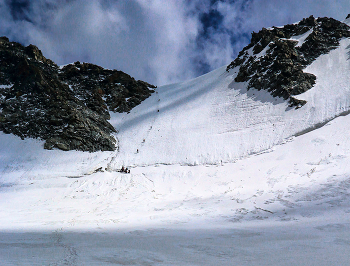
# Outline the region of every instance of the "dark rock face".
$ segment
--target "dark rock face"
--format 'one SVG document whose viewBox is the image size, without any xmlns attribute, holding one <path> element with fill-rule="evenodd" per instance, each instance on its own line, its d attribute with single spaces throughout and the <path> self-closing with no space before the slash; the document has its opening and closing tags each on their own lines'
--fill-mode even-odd
<svg viewBox="0 0 350 266">
<path fill-rule="evenodd" d="M 11 42 L 5 37 L 0 37 L 0 130 L 6 133 L 11 133 L 23 138 L 30 137 L 46 140 L 44 147 L 48 149 L 58 148 L 62 150 L 103 151 L 116 149 L 116 141 L 111 134 L 116 129 L 107 121 L 110 117 L 108 111 L 127 112 L 152 94 L 154 86 L 141 81 L 136 81 L 128 75 L 120 71 L 112 70 L 107 70 L 92 64 L 82 64 L 78 62 L 74 64 L 65 66 L 61 69 L 52 61 L 44 57 L 39 49 L 32 45 L 25 47 L 17 43 Z"/>
<path fill-rule="evenodd" d="M 310 89 L 315 84 L 316 78 L 313 74 L 303 72 L 303 69 L 321 55 L 327 53 L 333 49 L 337 48 L 341 39 L 350 37 L 350 27 L 345 24 L 331 18 L 320 18 L 316 19 L 312 16 L 304 19 L 297 24 L 287 25 L 281 28 L 263 29 L 257 33 L 252 33 L 251 43 L 241 51 L 236 59 L 227 67 L 227 71 L 239 66 L 239 71 L 235 80 L 237 82 L 248 82 L 248 88 L 263 89 L 268 91 L 275 97 L 282 97 L 289 102 L 291 107 L 299 108 L 307 102 L 292 97 Z M 302 45 L 298 46 L 298 42 L 290 39 L 294 36 L 304 35 L 302 34 L 309 34 Z"/>
<path fill-rule="evenodd" d="M 119 112 L 128 112 L 144 100 L 149 97 L 156 87 L 143 81 L 137 81 L 124 72 L 115 70 L 108 70 L 96 65 L 85 63 L 76 62 L 76 63 L 65 66 L 59 71 L 59 78 L 67 84 L 68 84 L 78 98 L 82 99 L 82 100 L 87 107 L 108 119 L 110 118 L 108 111 Z"/>
</svg>

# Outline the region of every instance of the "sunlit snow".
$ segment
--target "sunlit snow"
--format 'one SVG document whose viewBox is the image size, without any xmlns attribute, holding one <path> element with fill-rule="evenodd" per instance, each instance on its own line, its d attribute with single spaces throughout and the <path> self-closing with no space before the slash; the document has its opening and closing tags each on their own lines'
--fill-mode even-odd
<svg viewBox="0 0 350 266">
<path fill-rule="evenodd" d="M 347 115 L 350 109 L 350 40 L 342 40 L 339 48 L 319 58 L 304 71 L 317 75 L 317 83 L 312 89 L 297 97 L 308 102 L 300 109 L 289 108 L 284 99 L 274 98 L 267 92 L 246 89 L 244 85 L 233 82 L 237 69 L 226 72 L 224 67 L 191 81 L 157 88 L 155 93 L 128 114 L 113 114 L 111 122 L 118 131 L 116 135 L 119 147 L 117 151 L 92 153 L 72 151 L 44 150 L 42 140 L 23 139 L 0 132 L 0 260 L 2 265 L 347 265 L 350 261 L 348 253 L 350 242 L 350 119 Z M 122 166 L 130 168 L 131 174 L 117 172 Z"/>
</svg>

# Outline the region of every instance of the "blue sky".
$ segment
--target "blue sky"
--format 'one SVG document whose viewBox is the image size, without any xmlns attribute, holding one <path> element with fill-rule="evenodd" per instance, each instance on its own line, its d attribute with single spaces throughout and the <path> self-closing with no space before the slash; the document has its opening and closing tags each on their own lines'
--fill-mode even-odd
<svg viewBox="0 0 350 266">
<path fill-rule="evenodd" d="M 301 1 L 255 0 L 38 0 L 34 1 L 24 0 L 0 0 L 0 35 L 9 37 L 11 41 L 16 41 L 25 45 L 36 44 L 45 56 L 53 60 L 59 65 L 79 61 L 91 62 L 108 68 L 121 70 L 139 79 L 159 85 L 182 81 L 198 76 L 231 62 L 242 48 L 249 43 L 251 32 L 259 30 L 263 27 L 277 26 L 295 22 L 311 15 L 332 17 L 342 21 L 350 11 L 350 0 L 330 1 L 321 0 L 317 1 L 305 0 Z"/>
</svg>

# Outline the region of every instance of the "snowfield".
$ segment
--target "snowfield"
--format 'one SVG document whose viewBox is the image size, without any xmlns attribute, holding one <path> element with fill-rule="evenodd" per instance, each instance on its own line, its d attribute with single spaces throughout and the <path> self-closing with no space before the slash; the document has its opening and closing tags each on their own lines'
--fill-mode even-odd
<svg viewBox="0 0 350 266">
<path fill-rule="evenodd" d="M 88 153 L 75 151 L 43 150 L 43 142 L 31 139 L 21 140 L 17 137 L 0 132 L 0 265 L 272 265 L 348 265 L 350 261 L 348 252 L 350 245 L 350 118 L 348 114 L 350 109 L 350 40 L 342 40 L 339 48 L 318 59 L 305 70 L 317 76 L 316 86 L 297 98 L 307 100 L 307 104 L 299 109 L 290 108 L 283 99 L 274 98 L 264 91 L 246 90 L 246 84 L 233 82 L 237 69 L 226 72 L 224 67 L 191 81 L 160 87 L 153 95 L 127 114 L 112 114 L 111 123 L 116 127 L 119 149 L 115 152 Z M 117 172 L 124 165 L 131 170 L 131 174 Z M 307 37 L 300 35 L 300 42 Z"/>
<path fill-rule="evenodd" d="M 118 114 L 112 116 L 112 123 L 119 131 L 120 150 L 113 162 L 116 168 L 126 165 L 131 166 L 161 164 L 216 164 L 222 162 L 232 162 L 239 158 L 268 149 L 292 136 L 330 120 L 341 114 L 350 110 L 350 87 L 349 62 L 350 40 L 345 39 L 341 43 L 341 47 L 322 56 L 304 71 L 317 75 L 317 84 L 310 90 L 296 98 L 309 101 L 306 105 L 299 109 L 289 108 L 287 103 L 282 99 L 274 98 L 266 91 L 246 90 L 246 84 L 232 82 L 238 69 L 232 69 L 228 74 L 224 67 L 196 79 L 184 83 L 160 87 L 155 94 L 140 105 L 132 110 L 130 114 Z"/>
</svg>

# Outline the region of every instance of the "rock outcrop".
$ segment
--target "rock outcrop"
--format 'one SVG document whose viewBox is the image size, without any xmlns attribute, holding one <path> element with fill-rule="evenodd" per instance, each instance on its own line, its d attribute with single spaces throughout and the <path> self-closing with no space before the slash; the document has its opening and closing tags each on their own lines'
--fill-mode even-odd
<svg viewBox="0 0 350 266">
<path fill-rule="evenodd" d="M 350 37 L 350 26 L 331 18 L 315 18 L 311 16 L 296 24 L 292 24 L 281 27 L 275 27 L 268 29 L 264 28 L 257 33 L 252 33 L 251 43 L 242 50 L 234 61 L 227 67 L 227 71 L 234 68 L 239 67 L 238 73 L 235 79 L 236 82 L 248 82 L 248 89 L 253 88 L 260 90 L 267 90 L 275 97 L 281 97 L 289 101 L 291 107 L 299 108 L 307 102 L 296 99 L 294 96 L 300 94 L 312 88 L 316 81 L 316 77 L 312 74 L 303 72 L 303 69 L 310 64 L 321 55 L 327 53 L 333 49 L 337 48 L 341 39 Z M 299 44 L 295 39 L 300 36 L 304 35 L 305 39 L 303 43 Z"/>
<path fill-rule="evenodd" d="M 108 119 L 109 119 L 109 111 L 118 112 L 128 112 L 144 100 L 149 97 L 156 87 L 143 81 L 137 81 L 127 74 L 121 71 L 105 69 L 93 64 L 76 62 L 65 66 L 59 71 L 59 79 L 68 84 L 77 97 L 82 100 L 87 107 Z"/>
<path fill-rule="evenodd" d="M 44 57 L 39 49 L 33 45 L 25 47 L 20 44 L 10 41 L 5 37 L 0 37 L 0 130 L 6 133 L 12 133 L 22 138 L 39 138 L 45 140 L 44 148 L 49 149 L 57 148 L 63 150 L 100 151 L 113 150 L 117 148 L 116 141 L 112 134 L 115 130 L 107 120 L 110 118 L 109 111 L 120 112 L 127 112 L 152 94 L 154 86 L 142 81 L 137 81 L 128 75 L 120 71 L 107 69 L 91 64 L 77 62 L 66 66 L 61 69 L 52 61 Z"/>
</svg>

